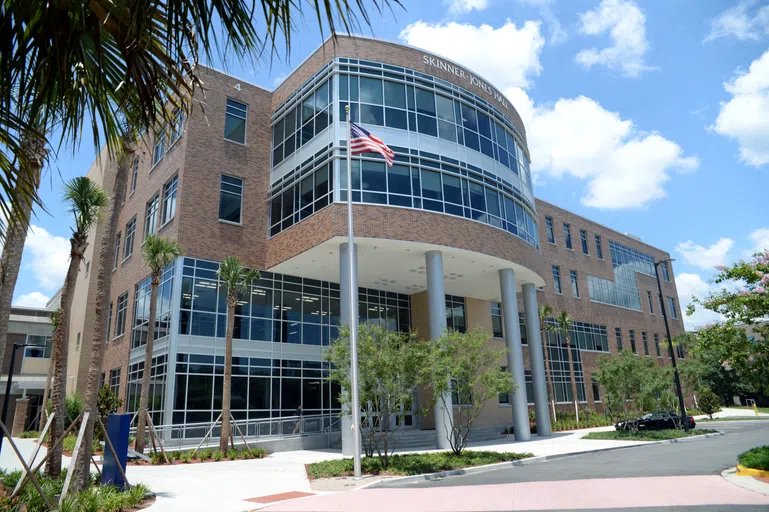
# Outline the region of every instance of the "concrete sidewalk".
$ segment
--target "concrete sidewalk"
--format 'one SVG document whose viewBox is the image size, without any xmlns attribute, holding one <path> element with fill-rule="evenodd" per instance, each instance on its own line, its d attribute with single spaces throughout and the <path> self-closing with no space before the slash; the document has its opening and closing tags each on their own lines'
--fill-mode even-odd
<svg viewBox="0 0 769 512">
<path fill-rule="evenodd" d="M 764 413 L 760 412 L 756 416 L 756 412 L 751 409 L 743 408 L 734 408 L 724 407 L 717 413 L 713 414 L 714 419 L 729 418 L 769 418 L 769 413 Z M 695 416 L 695 420 L 708 418 L 708 415 L 699 415 Z"/>
<path fill-rule="evenodd" d="M 267 505 L 245 500 L 289 492 L 313 492 L 306 475 L 305 464 L 325 460 L 342 458 L 341 452 L 332 450 L 277 452 L 263 459 L 252 460 L 183 464 L 168 466 L 128 466 L 127 477 L 131 483 L 145 483 L 157 496 L 157 500 L 148 510 L 152 512 L 169 512 L 197 510 L 214 510 L 224 512 L 241 512 L 256 509 Z M 559 432 L 548 438 L 539 438 L 533 436 L 531 441 L 519 442 L 490 442 L 471 443 L 467 449 L 476 450 L 530 452 L 537 456 L 549 456 L 570 453 L 578 453 L 611 447 L 640 445 L 646 442 L 583 440 L 583 436 L 590 432 L 612 430 L 612 426 L 569 432 Z M 20 465 L 10 447 L 4 447 L 0 462 L 0 467 L 20 469 Z M 30 440 L 18 440 L 22 451 L 27 458 L 34 449 L 34 442 Z M 420 453 L 438 450 L 421 450 Z"/>
</svg>

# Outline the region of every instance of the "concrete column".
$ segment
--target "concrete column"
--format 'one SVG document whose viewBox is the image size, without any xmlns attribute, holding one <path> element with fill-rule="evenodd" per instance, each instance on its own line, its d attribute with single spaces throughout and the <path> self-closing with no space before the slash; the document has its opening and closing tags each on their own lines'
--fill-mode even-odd
<svg viewBox="0 0 769 512">
<path fill-rule="evenodd" d="M 429 333 L 431 341 L 440 338 L 447 329 L 444 282 L 442 255 L 441 251 L 427 251 L 426 256 L 426 269 L 429 323 Z M 450 392 L 445 395 L 443 400 L 437 399 L 434 409 L 436 436 L 436 444 L 438 449 L 451 449 L 450 439 L 453 410 Z"/>
<path fill-rule="evenodd" d="M 522 284 L 522 290 L 530 361 L 536 417 L 537 436 L 551 436 L 550 413 L 548 403 L 546 376 L 539 322 L 539 315 L 536 294 L 536 289 L 533 283 Z"/>
<path fill-rule="evenodd" d="M 524 366 L 521 341 L 515 277 L 513 269 L 499 269 L 502 302 L 504 333 L 507 349 L 508 368 L 512 375 L 516 388 L 512 393 L 511 404 L 515 441 L 528 441 L 531 437 L 528 413 L 528 403 L 526 394 Z"/>
<path fill-rule="evenodd" d="M 358 301 L 357 292 L 358 288 L 357 277 L 357 246 L 353 246 L 353 269 L 352 276 L 354 289 L 356 290 L 355 296 L 350 298 L 350 278 L 348 254 L 348 244 L 343 242 L 340 246 L 340 319 L 342 324 L 350 324 L 350 302 L 352 299 L 353 311 L 353 318 L 358 318 Z M 354 453 L 354 440 L 352 428 L 353 422 L 353 417 L 349 414 L 344 414 L 341 419 L 342 451 L 343 455 L 351 457 Z"/>
<path fill-rule="evenodd" d="M 21 398 L 16 400 L 12 429 L 12 436 L 17 436 L 24 431 L 28 412 L 28 408 L 30 400 L 27 398 Z"/>
</svg>

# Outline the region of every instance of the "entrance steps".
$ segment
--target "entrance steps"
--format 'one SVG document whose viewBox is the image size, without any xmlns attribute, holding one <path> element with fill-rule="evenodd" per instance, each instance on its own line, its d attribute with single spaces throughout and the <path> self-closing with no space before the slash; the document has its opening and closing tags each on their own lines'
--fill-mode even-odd
<svg viewBox="0 0 769 512">
<path fill-rule="evenodd" d="M 436 434 L 435 430 L 404 429 L 395 433 L 391 441 L 394 440 L 397 451 L 406 451 L 428 449 L 436 449 Z M 504 430 L 503 426 L 498 428 L 479 428 L 472 431 L 470 437 L 470 442 L 477 442 L 498 440 L 502 441 L 509 437 L 500 433 Z M 331 449 L 341 449 L 341 439 L 331 444 Z"/>
</svg>

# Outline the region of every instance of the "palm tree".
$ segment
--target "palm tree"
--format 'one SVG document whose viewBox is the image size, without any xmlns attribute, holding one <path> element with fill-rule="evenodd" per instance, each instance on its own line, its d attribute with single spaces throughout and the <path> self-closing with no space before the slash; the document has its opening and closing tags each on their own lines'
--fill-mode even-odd
<svg viewBox="0 0 769 512">
<path fill-rule="evenodd" d="M 150 305 L 145 350 L 144 369 L 142 379 L 140 402 L 137 420 L 136 445 L 135 449 L 140 453 L 143 451 L 145 443 L 145 426 L 148 407 L 150 377 L 152 364 L 157 308 L 158 289 L 164 269 L 182 254 L 182 247 L 177 241 L 171 240 L 155 235 L 150 235 L 145 240 L 142 252 L 144 263 L 150 269 L 151 285 Z"/>
<path fill-rule="evenodd" d="M 555 401 L 555 392 L 550 369 L 548 344 L 547 343 L 547 332 L 552 331 L 552 326 L 547 321 L 551 316 L 553 312 L 553 308 L 549 305 L 544 305 L 539 307 L 538 314 L 544 354 L 545 370 L 546 377 L 551 399 Z M 554 416 L 553 421 L 557 420 Z"/>
<path fill-rule="evenodd" d="M 123 136 L 134 131 L 146 132 L 173 120 L 172 108 L 181 107 L 188 114 L 195 89 L 202 86 L 199 63 L 272 57 L 283 43 L 287 55 L 290 51 L 294 22 L 307 7 L 323 32 L 326 28 L 333 36 L 339 27 L 347 32 L 359 30 L 358 16 L 370 27 L 369 8 L 381 9 L 400 4 L 400 0 L 325 0 L 303 3 L 292 0 L 147 0 L 138 4 L 130 0 L 97 0 L 74 2 L 51 2 L 44 0 L 3 2 L 0 19 L 4 37 L 0 43 L 0 190 L 0 213 L 10 220 L 13 209 L 23 226 L 29 219 L 19 214 L 19 204 L 40 201 L 22 139 L 29 133 L 49 143 L 48 132 L 56 128 L 58 147 L 76 147 L 90 130 L 97 151 L 105 141 L 112 157 L 121 155 Z M 137 5 L 141 6 L 141 15 L 137 15 Z M 41 130 L 33 120 L 40 120 Z"/>
<path fill-rule="evenodd" d="M 29 225 L 27 221 L 31 215 L 34 202 L 24 190 L 26 183 L 18 182 L 13 192 L 20 196 L 19 202 L 13 209 L 5 233 L 5 241 L 0 262 L 0 361 L 3 360 L 6 346 L 10 313 L 13 295 L 18 276 Z M 28 135 L 22 139 L 22 147 L 26 156 L 22 163 L 26 166 L 24 173 L 28 174 L 33 180 L 32 185 L 36 195 L 40 182 L 41 172 L 47 153 L 44 140 L 38 137 Z"/>
<path fill-rule="evenodd" d="M 570 375 L 572 396 L 573 400 L 578 401 L 573 359 L 571 345 L 570 333 L 572 328 L 572 321 L 568 314 L 563 310 L 560 315 L 555 319 L 556 325 L 552 327 L 554 331 L 560 333 L 563 337 L 567 349 Z"/>
<path fill-rule="evenodd" d="M 92 453 L 92 442 L 94 434 L 95 419 L 98 414 L 97 401 L 104 357 L 105 340 L 109 333 L 105 333 L 108 315 L 112 279 L 107 277 L 111 274 L 115 249 L 115 234 L 118 228 L 119 218 L 126 192 L 129 170 L 134 160 L 133 144 L 126 140 L 126 148 L 117 166 L 110 209 L 105 229 L 102 235 L 97 274 L 97 286 L 94 327 L 91 342 L 91 357 L 88 370 L 84 402 L 84 411 L 90 412 L 86 429 L 77 458 L 77 465 L 74 471 L 71 491 L 77 492 L 87 487 Z"/>
<path fill-rule="evenodd" d="M 77 177 L 65 184 L 64 200 L 70 207 L 75 219 L 75 224 L 70 241 L 70 261 L 61 294 L 60 318 L 53 334 L 54 355 L 53 388 L 52 395 L 54 418 L 50 439 L 52 447 L 63 434 L 66 412 L 65 401 L 67 370 L 69 326 L 74 289 L 84 252 L 88 244 L 87 238 L 90 230 L 97 222 L 102 209 L 109 201 L 107 194 L 94 182 L 86 177 Z M 62 443 L 52 453 L 47 464 L 46 471 L 49 476 L 57 477 L 61 474 Z"/>
<path fill-rule="evenodd" d="M 235 309 L 238 305 L 243 295 L 248 296 L 252 282 L 260 277 L 259 271 L 252 269 L 247 269 L 237 257 L 226 257 L 217 270 L 217 276 L 226 292 L 227 314 L 225 360 L 223 386 L 222 415 L 222 425 L 220 439 L 220 448 L 222 452 L 226 451 L 231 428 L 230 423 L 232 359 L 232 351 Z"/>
</svg>

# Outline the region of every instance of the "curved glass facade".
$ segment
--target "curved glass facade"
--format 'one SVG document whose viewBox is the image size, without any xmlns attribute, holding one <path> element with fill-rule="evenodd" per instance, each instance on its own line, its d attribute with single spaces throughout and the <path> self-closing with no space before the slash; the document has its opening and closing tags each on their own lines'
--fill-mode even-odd
<svg viewBox="0 0 769 512">
<path fill-rule="evenodd" d="M 520 131 L 498 108 L 477 95 L 449 82 L 405 68 L 355 59 L 338 59 L 326 65 L 277 109 L 273 117 L 273 166 L 270 195 L 270 237 L 334 202 L 346 202 L 345 137 L 344 109 L 349 103 L 352 121 L 368 126 L 396 152 L 395 166 L 387 167 L 380 155 L 368 154 L 353 159 L 353 202 L 419 209 L 457 216 L 501 228 L 539 249 L 538 231 L 528 158 Z"/>
</svg>

